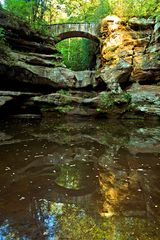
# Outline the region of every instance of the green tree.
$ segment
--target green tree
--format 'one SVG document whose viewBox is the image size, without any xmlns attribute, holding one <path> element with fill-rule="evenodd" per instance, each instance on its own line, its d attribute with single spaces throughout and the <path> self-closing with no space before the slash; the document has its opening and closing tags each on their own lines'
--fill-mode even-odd
<svg viewBox="0 0 160 240">
<path fill-rule="evenodd" d="M 160 14 L 160 5 L 159 1 L 155 0 L 112 0 L 110 1 L 112 12 L 112 13 L 119 16 L 120 17 L 127 17 L 127 18 L 136 16 L 137 17 L 141 16 L 145 17 L 154 16 Z"/>
<path fill-rule="evenodd" d="M 11 12 L 25 20 L 29 21 L 30 23 L 32 20 L 32 13 L 33 5 L 33 1 L 29 1 L 29 2 L 22 0 L 6 0 L 5 3 L 5 8 Z"/>
<path fill-rule="evenodd" d="M 95 59 L 96 45 L 91 41 L 87 39 L 81 38 L 70 38 L 72 39 L 67 39 L 57 44 L 57 48 L 63 55 L 64 64 L 69 68 L 73 70 L 79 71 L 82 70 L 90 69 L 94 68 L 95 63 Z"/>
</svg>

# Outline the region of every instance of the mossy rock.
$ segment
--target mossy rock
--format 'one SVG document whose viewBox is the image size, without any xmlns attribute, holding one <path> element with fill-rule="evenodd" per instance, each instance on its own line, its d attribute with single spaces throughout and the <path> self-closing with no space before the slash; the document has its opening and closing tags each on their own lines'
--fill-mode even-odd
<svg viewBox="0 0 160 240">
<path fill-rule="evenodd" d="M 117 117 L 118 119 L 119 115 L 120 115 L 125 112 L 131 100 L 131 95 L 125 92 L 119 93 L 121 94 L 117 94 L 110 92 L 103 92 L 99 94 L 99 100 L 97 110 L 97 112 L 104 113 L 108 114 L 108 117 Z"/>
</svg>

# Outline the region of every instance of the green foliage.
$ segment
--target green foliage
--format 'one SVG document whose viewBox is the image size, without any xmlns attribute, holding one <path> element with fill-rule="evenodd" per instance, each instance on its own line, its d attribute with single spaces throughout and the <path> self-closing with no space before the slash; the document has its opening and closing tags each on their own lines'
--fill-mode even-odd
<svg viewBox="0 0 160 240">
<path fill-rule="evenodd" d="M 70 92 L 63 89 L 59 90 L 56 92 L 62 95 L 69 96 L 71 96 Z"/>
<path fill-rule="evenodd" d="M 21 18 L 30 22 L 32 21 L 32 13 L 33 1 L 29 1 L 28 3 L 28 1 L 20 0 L 6 0 L 5 3 L 5 8 L 16 15 L 17 16 L 21 17 Z"/>
<path fill-rule="evenodd" d="M 4 41 L 5 39 L 5 32 L 4 28 L 0 27 L 0 41 Z"/>
<path fill-rule="evenodd" d="M 112 13 L 119 16 L 120 17 L 124 17 L 128 18 L 133 17 L 144 17 L 155 16 L 160 14 L 160 2 L 157 0 L 111 0 L 110 2 L 111 10 L 112 8 Z"/>
<path fill-rule="evenodd" d="M 54 109 L 61 113 L 67 113 L 73 110 L 74 108 L 75 107 L 68 105 L 64 105 L 66 106 L 59 106 Z"/>
<path fill-rule="evenodd" d="M 123 92 L 119 94 L 115 94 L 111 92 L 101 92 L 99 96 L 100 100 L 100 108 L 96 110 L 99 111 L 102 109 L 113 108 L 115 106 L 124 105 L 122 104 L 127 104 L 131 101 L 131 97 L 129 93 Z"/>
<path fill-rule="evenodd" d="M 127 18 L 135 16 L 155 16 L 160 15 L 160 2 L 157 0 L 42 0 L 5 0 L 5 8 L 12 12 L 16 15 L 29 22 L 34 28 L 39 29 L 45 29 L 44 25 L 47 23 L 52 24 L 52 23 L 73 22 L 98 22 L 107 15 L 112 14 Z"/>
<path fill-rule="evenodd" d="M 95 62 L 95 56 L 94 55 L 96 51 L 96 45 L 91 41 L 87 39 L 81 38 L 70 38 L 72 39 L 67 39 L 57 44 L 57 48 L 63 55 L 63 61 L 67 68 L 77 71 L 83 70 L 90 69 L 94 68 Z"/>
<path fill-rule="evenodd" d="M 95 19 L 96 17 L 95 21 L 97 22 L 102 18 L 106 16 L 111 13 L 111 8 L 109 3 L 108 0 L 100 0 L 100 2 L 97 8 L 96 9 L 94 17 Z"/>
<path fill-rule="evenodd" d="M 4 28 L 0 27 L 0 57 L 4 59 L 9 61 L 10 60 L 8 56 L 8 54 L 10 50 L 8 46 L 5 41 L 5 32 Z"/>
</svg>

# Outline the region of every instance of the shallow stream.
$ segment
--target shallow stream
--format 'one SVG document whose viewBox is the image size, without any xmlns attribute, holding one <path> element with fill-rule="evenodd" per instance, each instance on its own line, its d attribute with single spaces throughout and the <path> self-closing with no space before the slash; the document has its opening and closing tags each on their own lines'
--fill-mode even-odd
<svg viewBox="0 0 160 240">
<path fill-rule="evenodd" d="M 113 121 L 72 118 L 60 118 L 56 117 L 52 119 L 46 119 L 39 121 L 13 120 L 0 122 L 0 240 L 39 240 L 43 239 L 50 240 L 155 240 L 160 240 L 160 127 L 159 123 L 139 121 Z"/>
</svg>

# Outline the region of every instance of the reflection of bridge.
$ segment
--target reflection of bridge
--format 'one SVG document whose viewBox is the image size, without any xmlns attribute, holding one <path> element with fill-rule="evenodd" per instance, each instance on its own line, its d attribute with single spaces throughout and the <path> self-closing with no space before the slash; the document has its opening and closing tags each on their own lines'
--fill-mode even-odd
<svg viewBox="0 0 160 240">
<path fill-rule="evenodd" d="M 79 37 L 87 38 L 98 43 L 99 43 L 98 32 L 99 34 L 99 24 L 95 23 L 66 23 L 62 24 L 53 24 L 49 26 L 49 29 L 52 34 L 56 37 L 56 41 L 57 43 L 63 40 L 68 38 Z"/>
</svg>

